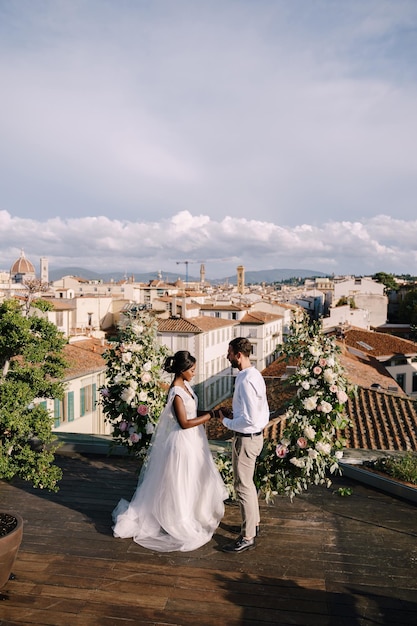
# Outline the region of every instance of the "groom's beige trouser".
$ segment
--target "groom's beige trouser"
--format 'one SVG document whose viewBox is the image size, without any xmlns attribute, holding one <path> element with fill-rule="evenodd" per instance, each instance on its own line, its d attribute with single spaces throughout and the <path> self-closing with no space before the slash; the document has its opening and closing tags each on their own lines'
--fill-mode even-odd
<svg viewBox="0 0 417 626">
<path fill-rule="evenodd" d="M 242 520 L 241 533 L 243 537 L 252 538 L 256 536 L 256 528 L 259 524 L 260 518 L 258 496 L 256 487 L 254 483 L 254 475 L 256 460 L 262 450 L 263 444 L 263 435 L 256 435 L 249 437 L 242 437 L 235 434 L 232 444 L 232 464 L 234 476 L 234 485 L 240 509 Z"/>
</svg>

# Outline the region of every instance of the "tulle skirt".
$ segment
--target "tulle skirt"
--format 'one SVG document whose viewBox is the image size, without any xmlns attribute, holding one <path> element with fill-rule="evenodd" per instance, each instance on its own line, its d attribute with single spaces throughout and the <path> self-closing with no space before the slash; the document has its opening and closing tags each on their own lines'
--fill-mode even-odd
<svg viewBox="0 0 417 626">
<path fill-rule="evenodd" d="M 113 511 L 114 526 L 113 530 L 114 536 L 124 538 L 133 538 L 135 542 L 146 548 L 162 552 L 179 551 L 192 551 L 207 543 L 211 538 L 224 514 L 224 500 L 228 498 L 228 492 L 214 463 L 203 426 L 183 430 L 178 425 L 167 437 L 163 443 L 150 452 L 147 463 L 139 479 L 138 486 L 130 503 L 123 498 Z"/>
</svg>

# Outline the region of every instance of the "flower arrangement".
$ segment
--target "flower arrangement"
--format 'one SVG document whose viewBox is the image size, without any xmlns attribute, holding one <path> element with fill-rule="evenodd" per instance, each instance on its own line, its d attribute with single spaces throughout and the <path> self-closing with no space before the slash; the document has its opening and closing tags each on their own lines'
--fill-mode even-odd
<svg viewBox="0 0 417 626">
<path fill-rule="evenodd" d="M 285 424 L 283 435 L 279 441 L 266 441 L 256 467 L 255 482 L 261 495 L 269 502 L 277 495 L 285 495 L 292 499 L 313 484 L 325 484 L 330 488 L 331 482 L 330 475 L 340 470 L 339 463 L 343 455 L 344 438 L 339 433 L 350 424 L 345 412 L 345 404 L 354 389 L 348 382 L 338 359 L 339 349 L 333 338 L 322 334 L 319 323 L 310 323 L 305 313 L 299 310 L 293 318 L 288 341 L 278 348 L 285 356 L 286 360 L 297 364 L 295 373 L 287 379 L 287 384 L 295 389 L 283 418 Z M 234 481 L 230 465 L 226 463 L 225 454 L 221 454 L 215 462 L 226 484 Z"/>
<path fill-rule="evenodd" d="M 166 391 L 162 378 L 163 365 L 167 355 L 167 348 L 157 342 L 157 321 L 146 312 L 141 311 L 127 317 L 127 323 L 119 327 L 117 339 L 113 346 L 106 351 L 103 356 L 107 364 L 107 385 L 100 389 L 101 400 L 106 421 L 112 424 L 113 445 L 122 445 L 128 448 L 128 452 L 142 458 L 149 444 L 157 422 L 165 403 Z"/>
<path fill-rule="evenodd" d="M 281 347 L 286 359 L 298 364 L 294 374 L 288 378 L 288 384 L 295 388 L 295 393 L 289 403 L 284 417 L 285 425 L 283 436 L 279 442 L 267 441 L 259 459 L 256 476 L 258 486 L 268 502 L 277 494 L 286 495 L 291 498 L 305 490 L 311 484 L 325 484 L 329 488 L 331 484 L 330 475 L 340 470 L 339 462 L 343 456 L 344 439 L 339 433 L 350 424 L 345 412 L 345 404 L 355 389 L 347 381 L 338 358 L 339 349 L 333 337 L 324 335 L 318 322 L 311 323 L 304 312 L 298 311 L 294 317 L 288 341 Z"/>
</svg>

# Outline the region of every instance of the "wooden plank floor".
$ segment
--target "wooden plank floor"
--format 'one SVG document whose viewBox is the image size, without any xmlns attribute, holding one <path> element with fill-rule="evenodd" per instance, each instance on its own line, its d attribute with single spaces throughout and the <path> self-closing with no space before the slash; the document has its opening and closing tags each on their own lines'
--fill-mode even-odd
<svg viewBox="0 0 417 626">
<path fill-rule="evenodd" d="M 338 479 L 331 490 L 317 486 L 291 502 L 280 497 L 272 506 L 262 502 L 262 533 L 255 550 L 238 555 L 224 554 L 220 548 L 234 536 L 229 527 L 239 523 L 238 506 L 227 504 L 225 517 L 211 542 L 195 552 L 162 554 L 149 551 L 128 540 L 115 539 L 112 535 L 110 513 L 120 497 L 130 498 L 136 485 L 135 463 L 127 458 L 61 452 L 58 459 L 65 473 L 59 493 L 52 494 L 32 489 L 21 482 L 0 483 L 0 506 L 20 512 L 25 521 L 23 542 L 14 569 L 15 577 L 0 592 L 0 626 L 24 625 L 79 626 L 187 625 L 206 626 L 262 625 L 341 626 L 388 624 L 417 624 L 417 507 L 346 479 Z M 339 497 L 333 490 L 346 484 L 353 487 L 352 497 Z"/>
</svg>

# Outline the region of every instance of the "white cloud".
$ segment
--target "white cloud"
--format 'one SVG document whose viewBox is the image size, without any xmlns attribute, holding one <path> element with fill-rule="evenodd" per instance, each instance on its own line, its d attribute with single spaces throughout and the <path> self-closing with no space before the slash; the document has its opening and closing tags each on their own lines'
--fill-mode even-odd
<svg viewBox="0 0 417 626">
<path fill-rule="evenodd" d="M 319 227 L 306 224 L 293 228 L 284 228 L 273 223 L 228 216 L 218 222 L 203 214 L 195 216 L 185 211 L 158 222 L 112 220 L 104 216 L 68 219 L 56 218 L 43 222 L 32 219 L 14 218 L 5 211 L 0 211 L 0 265 L 8 271 L 22 249 L 35 266 L 38 258 L 47 256 L 51 269 L 75 265 L 96 271 L 124 271 L 136 273 L 161 270 L 184 274 L 185 267 L 178 267 L 178 261 L 205 262 L 207 277 L 218 278 L 235 273 L 237 265 L 243 264 L 248 271 L 278 268 L 309 269 L 326 273 L 363 275 L 383 271 L 390 273 L 417 273 L 417 221 L 398 220 L 382 215 L 363 222 L 328 222 Z"/>
</svg>

